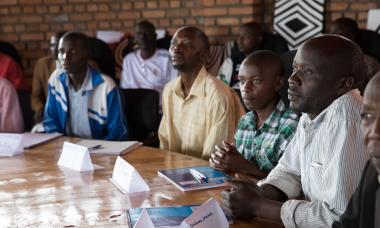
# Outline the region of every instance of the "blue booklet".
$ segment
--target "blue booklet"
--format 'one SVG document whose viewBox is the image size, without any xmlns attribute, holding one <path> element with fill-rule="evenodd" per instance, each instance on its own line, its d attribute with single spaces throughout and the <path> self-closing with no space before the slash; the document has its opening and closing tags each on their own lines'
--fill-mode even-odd
<svg viewBox="0 0 380 228">
<path fill-rule="evenodd" d="M 156 227 L 179 226 L 183 220 L 190 216 L 193 212 L 199 205 L 188 205 L 184 206 L 164 207 L 146 208 L 147 212 L 153 223 L 155 227 Z M 134 227 L 142 211 L 142 208 L 136 208 L 134 209 L 128 209 L 126 212 L 127 220 L 128 218 L 129 227 Z"/>
<path fill-rule="evenodd" d="M 195 209 L 201 205 L 185 205 L 183 206 L 178 206 L 160 207 L 146 208 L 147 212 L 155 227 L 166 227 L 179 226 L 183 220 L 184 220 L 192 214 Z M 129 209 L 126 211 L 126 215 L 128 222 L 130 228 L 134 227 L 140 216 L 143 208 L 136 208 L 134 209 Z M 227 219 L 229 224 L 233 224 L 232 218 L 225 213 Z"/>
<path fill-rule="evenodd" d="M 224 173 L 213 168 L 209 166 L 197 166 L 193 167 L 181 168 L 172 169 L 168 169 L 158 170 L 158 174 L 166 179 L 172 183 L 177 187 L 183 191 L 187 191 L 203 189 L 225 186 L 225 180 L 231 178 Z M 191 169 L 195 170 L 202 175 L 205 179 L 205 181 L 197 179 L 199 178 L 191 172 Z"/>
</svg>

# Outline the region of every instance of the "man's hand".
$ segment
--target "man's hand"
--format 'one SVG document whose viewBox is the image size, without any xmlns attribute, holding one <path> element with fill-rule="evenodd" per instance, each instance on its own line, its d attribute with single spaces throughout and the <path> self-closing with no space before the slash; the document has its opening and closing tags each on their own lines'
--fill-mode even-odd
<svg viewBox="0 0 380 228">
<path fill-rule="evenodd" d="M 236 178 L 228 182 L 231 187 L 231 189 L 226 190 L 221 193 L 222 199 L 221 201 L 223 209 L 232 216 L 238 218 L 249 218 L 258 217 L 260 209 L 266 200 L 262 193 L 260 188 L 252 181 L 247 182 L 238 178 Z"/>
<path fill-rule="evenodd" d="M 226 190 L 221 193 L 222 198 L 221 203 L 223 208 L 225 212 L 236 218 L 240 218 L 244 219 L 257 217 L 265 219 L 270 220 L 279 224 L 283 224 L 280 217 L 282 203 L 277 201 L 271 200 L 265 197 L 261 188 L 249 178 L 244 177 L 240 177 L 236 174 L 236 178 L 228 182 L 231 187 L 230 189 Z"/>
<path fill-rule="evenodd" d="M 223 141 L 221 146 L 215 146 L 215 150 L 211 155 L 210 160 L 209 158 L 210 166 L 216 169 L 221 170 L 225 172 L 238 172 L 245 173 L 247 167 L 252 166 L 252 164 L 241 155 L 236 149 L 233 144 L 230 144 L 224 141 Z"/>
</svg>

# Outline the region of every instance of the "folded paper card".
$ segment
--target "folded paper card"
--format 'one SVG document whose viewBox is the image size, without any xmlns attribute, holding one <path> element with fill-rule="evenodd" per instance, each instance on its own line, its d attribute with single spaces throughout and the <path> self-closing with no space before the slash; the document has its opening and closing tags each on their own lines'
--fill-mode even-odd
<svg viewBox="0 0 380 228">
<path fill-rule="evenodd" d="M 23 151 L 23 135 L 21 134 L 1 133 L 0 134 L 0 156 L 14 156 L 22 153 Z"/>
<path fill-rule="evenodd" d="M 152 227 L 181 228 L 207 228 L 212 227 L 225 228 L 229 227 L 229 223 L 223 211 L 220 207 L 218 202 L 212 198 L 200 206 L 186 206 L 168 207 L 136 209 L 131 209 L 127 211 L 127 217 L 130 225 L 134 224 L 134 228 Z M 136 217 L 136 212 L 141 211 L 137 221 L 132 217 Z"/>
<path fill-rule="evenodd" d="M 223 228 L 227 228 L 229 227 L 229 223 L 223 211 L 220 207 L 218 202 L 215 199 L 211 198 L 195 210 L 192 215 L 191 215 L 182 222 L 180 226 L 182 228 L 205 228 L 214 227 Z"/>
<path fill-rule="evenodd" d="M 95 169 L 103 168 L 103 167 L 93 164 L 92 163 L 87 147 L 82 146 L 75 144 L 67 142 L 64 142 L 62 152 L 58 162 L 58 165 L 66 168 L 78 171 L 92 171 Z"/>
<path fill-rule="evenodd" d="M 115 184 L 115 186 L 119 188 L 123 193 L 127 193 L 144 192 L 150 191 L 150 188 L 134 167 L 120 157 L 119 156 L 116 160 L 115 164 L 111 181 Z"/>
<path fill-rule="evenodd" d="M 140 216 L 138 220 L 134 226 L 132 227 L 135 228 L 155 228 L 154 224 L 153 223 L 148 214 L 147 210 L 144 208 L 143 208 Z"/>
</svg>

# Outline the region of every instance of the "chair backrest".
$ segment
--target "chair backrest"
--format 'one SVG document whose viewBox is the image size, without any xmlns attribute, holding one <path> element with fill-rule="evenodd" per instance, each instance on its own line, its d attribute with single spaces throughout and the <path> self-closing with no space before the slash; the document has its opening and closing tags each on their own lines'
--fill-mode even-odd
<svg viewBox="0 0 380 228">
<path fill-rule="evenodd" d="M 360 46 L 364 53 L 373 57 L 380 61 L 380 34 L 379 34 L 374 31 L 363 29 L 359 29 L 359 31 L 357 39 L 357 44 Z"/>
<path fill-rule="evenodd" d="M 123 97 L 124 108 L 125 116 L 127 120 L 130 140 L 135 140 L 142 141 L 152 135 L 152 133 L 157 133 L 159 124 L 159 94 L 157 91 L 148 89 L 121 89 L 121 93 Z"/>
<path fill-rule="evenodd" d="M 111 49 L 106 43 L 101 40 L 94 37 L 90 37 L 89 40 L 90 51 L 89 54 L 90 60 L 96 61 L 95 62 L 101 72 L 109 76 L 115 80 L 115 59 L 113 53 Z"/>
<path fill-rule="evenodd" d="M 34 113 L 31 107 L 31 96 L 30 92 L 23 90 L 17 90 L 18 98 L 22 113 L 24 122 L 24 127 L 25 131 L 30 131 L 32 128 L 34 124 L 34 118 L 33 120 L 34 114 Z"/>
<path fill-rule="evenodd" d="M 280 56 L 283 64 L 284 72 L 284 83 L 280 91 L 280 95 L 283 100 L 287 106 L 289 103 L 288 96 L 288 89 L 289 87 L 288 80 L 290 77 L 292 73 L 293 69 L 292 64 L 293 66 L 293 61 L 296 54 L 297 50 L 293 50 L 286 52 Z"/>
<path fill-rule="evenodd" d="M 271 50 L 275 52 L 280 55 L 288 51 L 289 50 L 287 41 L 281 36 L 280 35 L 268 32 L 264 32 L 262 43 L 260 49 Z"/>
</svg>

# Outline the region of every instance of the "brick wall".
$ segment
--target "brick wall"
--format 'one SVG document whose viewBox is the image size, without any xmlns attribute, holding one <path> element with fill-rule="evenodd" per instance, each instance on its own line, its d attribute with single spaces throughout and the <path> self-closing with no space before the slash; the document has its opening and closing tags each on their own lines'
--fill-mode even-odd
<svg viewBox="0 0 380 228">
<path fill-rule="evenodd" d="M 79 30 L 93 36 L 96 30 L 114 30 L 131 31 L 136 21 L 144 18 L 153 22 L 157 28 L 165 28 L 172 33 L 183 24 L 200 26 L 211 38 L 222 39 L 232 39 L 237 33 L 239 24 L 253 20 L 263 23 L 267 29 L 271 30 L 274 0 L 163 0 L 32 0 L 0 0 L 0 40 L 12 42 L 19 51 L 23 59 L 23 63 L 27 76 L 31 77 L 32 69 L 36 59 L 48 54 L 48 40 L 52 33 L 61 30 Z M 344 15 L 358 19 L 361 27 L 365 27 L 368 8 L 380 8 L 380 2 L 357 0 L 327 0 L 326 11 L 326 25 L 332 20 Z"/>
</svg>

